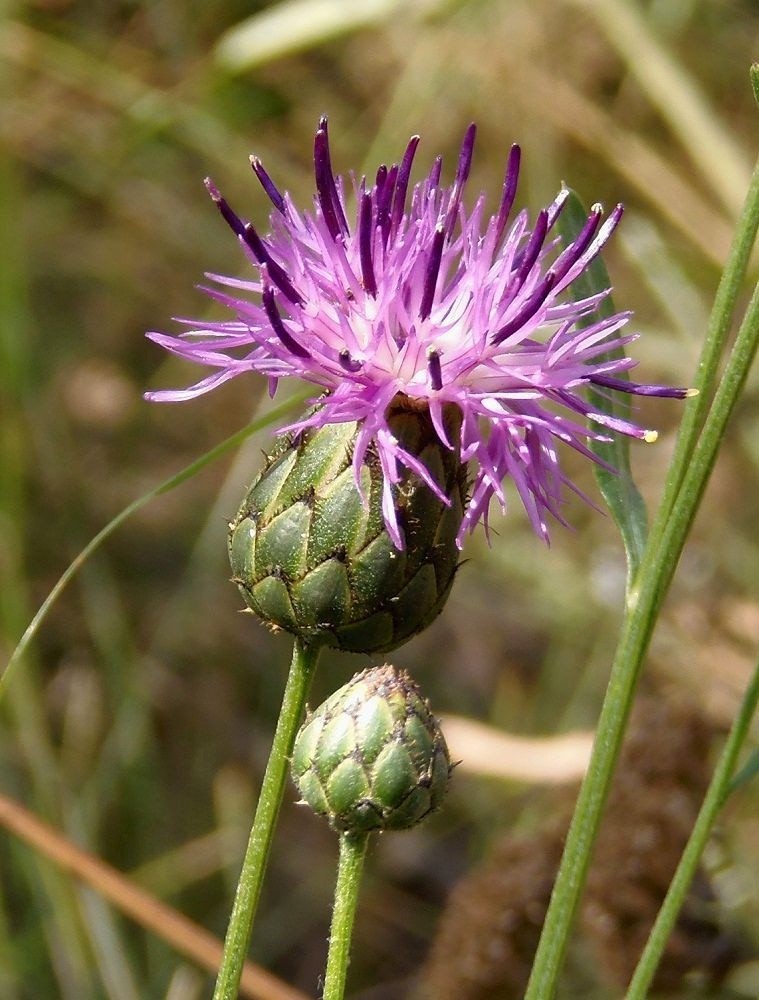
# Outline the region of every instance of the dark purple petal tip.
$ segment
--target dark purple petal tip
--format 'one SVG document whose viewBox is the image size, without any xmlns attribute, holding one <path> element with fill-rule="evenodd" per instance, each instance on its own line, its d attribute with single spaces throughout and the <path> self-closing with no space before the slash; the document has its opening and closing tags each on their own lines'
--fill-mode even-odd
<svg viewBox="0 0 759 1000">
<path fill-rule="evenodd" d="M 439 391 L 443 388 L 442 374 L 442 370 L 439 352 L 435 348 L 430 348 L 427 353 L 427 364 L 430 382 L 431 386 L 434 391 Z"/>
<path fill-rule="evenodd" d="M 262 187 L 274 206 L 281 214 L 285 214 L 285 201 L 283 196 L 274 183 L 258 157 L 251 155 L 250 160 L 251 166 L 255 173 Z"/>
<path fill-rule="evenodd" d="M 429 254 L 424 282 L 422 298 L 419 313 L 420 319 L 425 320 L 429 317 L 432 307 L 441 264 L 446 232 L 444 228 L 438 227 L 435 232 Z"/>
<path fill-rule="evenodd" d="M 674 387 L 664 385 L 635 383 L 626 379 L 619 379 L 597 374 L 589 376 L 588 381 L 595 385 L 621 392 L 636 395 L 679 399 L 690 398 L 698 395 L 698 390 L 694 388 Z"/>
<path fill-rule="evenodd" d="M 205 186 L 220 212 L 225 221 L 238 237 L 244 236 L 244 231 L 245 227 L 242 221 L 233 211 L 226 200 L 222 197 L 218 189 L 210 178 L 206 178 L 204 182 Z"/>
<path fill-rule="evenodd" d="M 266 286 L 262 294 L 263 305 L 272 328 L 280 341 L 291 353 L 301 358 L 310 358 L 310 352 L 304 347 L 287 331 L 276 304 L 274 292 L 272 286 Z"/>
</svg>

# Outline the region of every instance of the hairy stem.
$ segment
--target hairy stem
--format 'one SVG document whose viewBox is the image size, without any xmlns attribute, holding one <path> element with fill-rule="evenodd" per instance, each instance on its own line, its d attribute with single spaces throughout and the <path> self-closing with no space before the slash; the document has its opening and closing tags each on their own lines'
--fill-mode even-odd
<svg viewBox="0 0 759 1000">
<path fill-rule="evenodd" d="M 213 996 L 215 1000 L 233 1000 L 237 997 L 241 974 L 246 957 L 252 928 L 287 776 L 288 765 L 297 731 L 301 720 L 319 652 L 319 647 L 308 646 L 295 639 L 292 661 L 273 742 L 263 781 L 226 936 L 222 961 Z"/>
<path fill-rule="evenodd" d="M 352 932 L 358 900 L 361 878 L 368 840 L 368 834 L 342 833 L 340 839 L 339 864 L 330 934 L 323 1000 L 343 1000 L 348 967 Z"/>
</svg>

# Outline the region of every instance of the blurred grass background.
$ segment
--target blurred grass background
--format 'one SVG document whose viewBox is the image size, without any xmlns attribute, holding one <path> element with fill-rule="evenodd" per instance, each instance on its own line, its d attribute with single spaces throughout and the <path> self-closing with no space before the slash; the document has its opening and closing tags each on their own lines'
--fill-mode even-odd
<svg viewBox="0 0 759 1000">
<path fill-rule="evenodd" d="M 462 131 L 473 118 L 481 126 L 470 188 L 498 192 L 508 146 L 519 140 L 525 156 L 519 203 L 536 211 L 565 179 L 588 202 L 626 202 L 629 211 L 607 254 L 618 307 L 635 309 L 642 380 L 688 384 L 756 145 L 757 119 L 747 75 L 759 41 L 759 13 L 753 1 L 475 0 L 295 0 L 266 4 L 41 0 L 4 4 L 0 35 L 0 407 L 0 650 L 8 655 L 40 602 L 80 548 L 128 503 L 267 407 L 263 384 L 243 378 L 189 405 L 147 405 L 143 389 L 186 384 L 195 376 L 142 338 L 146 328 L 170 329 L 172 315 L 202 316 L 209 305 L 193 287 L 206 269 L 243 274 L 245 264 L 202 187 L 210 173 L 236 206 L 262 226 L 269 208 L 247 165 L 253 151 L 302 204 L 312 195 L 310 143 L 319 113 L 329 113 L 336 170 L 367 170 L 398 157 L 410 133 L 422 132 L 421 164 L 443 151 L 449 178 Z M 281 694 L 290 645 L 239 613 L 241 601 L 227 579 L 225 527 L 257 465 L 268 433 L 148 507 L 123 527 L 66 590 L 4 696 L 0 737 L 0 787 L 76 842 L 221 936 Z M 535 540 L 516 501 L 489 548 L 476 537 L 444 614 L 426 633 L 392 656 L 421 682 L 438 713 L 460 712 L 512 733 L 539 736 L 593 727 L 619 623 L 624 573 L 622 549 L 611 519 L 571 502 L 572 532 L 556 528 L 550 551 Z M 662 698 L 693 703 L 717 734 L 729 721 L 759 648 L 759 381 L 749 384 L 655 638 L 646 681 Z M 209 978 L 17 839 L 1 834 L 0 993 L 1 1000 L 195 999 L 207 993 Z M 566 806 L 565 790 L 476 776 L 463 765 L 456 774 L 447 809 L 424 828 L 374 844 L 350 968 L 352 996 L 375 1000 L 409 996 L 450 886 L 505 832 L 538 829 Z M 254 958 L 312 996 L 324 956 L 336 847 L 332 834 L 288 798 L 284 809 L 253 950 Z M 741 955 L 720 987 L 687 977 L 675 986 L 677 996 L 759 996 L 759 796 L 754 786 L 730 802 L 707 862 L 718 925 L 742 941 Z M 656 503 L 680 404 L 650 400 L 640 403 L 646 425 L 660 428 L 659 444 L 633 449 L 643 495 Z M 318 702 L 367 662 L 362 658 L 326 654 L 312 696 Z M 569 969 L 565 996 L 612 997 L 622 989 L 596 980 L 578 959 Z M 592 471 L 566 457 L 582 487 L 594 494 Z"/>
</svg>

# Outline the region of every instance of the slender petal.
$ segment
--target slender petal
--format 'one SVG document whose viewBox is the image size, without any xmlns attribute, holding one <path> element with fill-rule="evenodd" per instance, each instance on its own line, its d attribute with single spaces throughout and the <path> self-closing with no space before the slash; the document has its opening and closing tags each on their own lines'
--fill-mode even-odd
<svg viewBox="0 0 759 1000">
<path fill-rule="evenodd" d="M 272 394 L 283 377 L 297 377 L 317 386 L 320 404 L 287 430 L 351 421 L 360 423 L 352 461 L 357 488 L 369 448 L 378 456 L 384 475 L 383 514 L 394 544 L 404 544 L 390 489 L 407 467 L 438 491 L 433 476 L 393 438 L 385 414 L 399 394 L 415 406 L 428 408 L 435 433 L 446 448 L 459 448 L 462 460 L 471 463 L 471 493 L 458 542 L 480 522 L 488 530 L 489 505 L 493 499 L 505 510 L 509 480 L 538 535 L 548 540 L 548 516 L 563 523 L 562 504 L 567 489 L 582 495 L 560 469 L 560 444 L 598 463 L 587 442 L 621 434 L 650 442 L 656 433 L 587 403 L 585 389 L 594 386 L 597 400 L 619 392 L 643 396 L 683 397 L 690 391 L 628 380 L 635 363 L 622 352 L 636 337 L 624 330 L 631 316 L 624 312 L 601 318 L 595 312 L 609 291 L 576 301 L 565 292 L 602 250 L 623 216 L 620 204 L 605 217 L 600 206 L 594 206 L 576 239 L 565 246 L 552 230 L 568 196 L 564 187 L 531 225 L 525 210 L 512 217 L 521 159 L 520 147 L 511 147 L 498 206 L 488 217 L 483 195 L 467 210 L 464 198 L 474 153 L 475 127 L 466 129 L 452 185 L 441 185 L 441 159 L 436 158 L 426 177 L 411 187 L 411 171 L 420 138 L 412 136 L 398 164 L 378 168 L 373 182 L 355 182 L 356 208 L 348 209 L 342 181 L 333 175 L 326 118 L 320 120 L 314 143 L 315 198 L 313 211 L 300 211 L 276 186 L 257 157 L 250 164 L 273 206 L 266 238 L 234 212 L 211 181 L 206 182 L 211 197 L 257 271 L 251 280 L 214 275 L 206 292 L 234 314 L 228 321 L 202 323 L 180 320 L 187 329 L 175 336 L 151 332 L 148 336 L 165 350 L 211 371 L 188 389 L 155 391 L 148 399 L 179 402 L 209 391 L 250 370 L 266 377 Z M 444 413 L 452 406 L 461 414 L 460 441 L 449 440 Z"/>
</svg>

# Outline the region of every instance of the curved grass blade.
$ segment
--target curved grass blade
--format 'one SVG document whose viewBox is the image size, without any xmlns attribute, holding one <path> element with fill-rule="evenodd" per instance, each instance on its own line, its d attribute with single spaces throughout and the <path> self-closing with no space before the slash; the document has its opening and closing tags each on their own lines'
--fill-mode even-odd
<svg viewBox="0 0 759 1000">
<path fill-rule="evenodd" d="M 595 473 L 600 491 L 621 533 L 626 554 L 628 589 L 634 577 L 641 560 L 647 536 L 648 526 L 645 503 L 633 480 L 629 455 L 629 440 L 623 435 L 616 435 L 612 442 L 592 441 L 591 446 L 594 453 L 617 472 L 613 473 L 601 466 L 595 466 Z M 570 294 L 577 300 L 606 291 L 612 286 L 605 265 L 599 255 L 571 285 Z M 576 238 L 586 221 L 588 214 L 577 194 L 571 191 L 558 222 L 559 229 L 566 245 Z M 613 400 L 589 387 L 588 394 L 591 404 L 615 416 L 629 419 L 630 401 L 622 394 L 616 393 Z M 611 296 L 607 295 L 592 314 L 586 318 L 583 325 L 589 325 L 601 318 L 612 315 L 616 311 Z M 608 358 L 624 357 L 623 349 L 619 348 L 609 352 Z"/>
<path fill-rule="evenodd" d="M 756 666 L 721 754 L 689 838 L 628 988 L 624 1000 L 645 1000 L 649 995 L 652 981 L 696 873 L 700 861 L 720 812 L 728 797 L 746 778 L 746 767 L 731 781 L 737 758 L 748 734 L 759 702 L 759 666 Z"/>
<path fill-rule="evenodd" d="M 239 445 L 252 434 L 264 429 L 299 407 L 313 395 L 313 391 L 299 394 L 287 402 L 271 410 L 264 416 L 256 419 L 202 455 L 179 472 L 165 480 L 127 506 L 102 529 L 91 540 L 72 561 L 58 580 L 30 622 L 12 653 L 0 678 L 0 698 L 3 693 L 10 676 L 21 659 L 48 613 L 66 586 L 88 559 L 124 522 L 154 499 L 170 491 L 194 476 L 209 464 Z"/>
<path fill-rule="evenodd" d="M 759 775 L 759 747 L 754 748 L 745 764 L 732 780 L 728 790 L 728 794 L 732 794 L 740 788 L 749 783 Z"/>
</svg>

